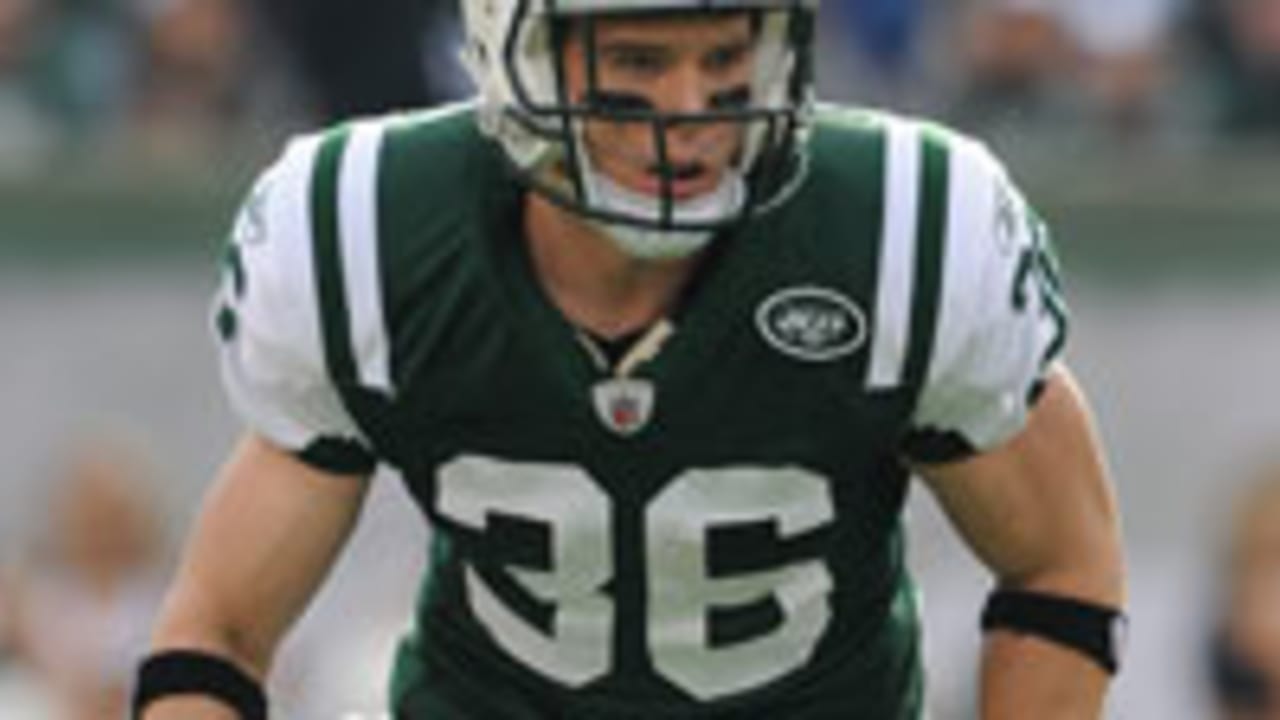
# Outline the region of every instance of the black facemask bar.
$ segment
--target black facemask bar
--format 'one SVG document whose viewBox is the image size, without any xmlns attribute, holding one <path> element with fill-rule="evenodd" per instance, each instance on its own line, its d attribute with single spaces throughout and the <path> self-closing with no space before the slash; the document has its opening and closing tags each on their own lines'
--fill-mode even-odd
<svg viewBox="0 0 1280 720">
<path fill-rule="evenodd" d="M 565 147 L 565 172 L 572 187 L 568 188 L 533 171 L 520 170 L 521 179 L 553 203 L 596 220 L 658 230 L 718 231 L 770 210 L 787 197 L 800 183 L 806 172 L 804 149 L 797 146 L 798 131 L 809 103 L 813 74 L 814 11 L 795 0 L 787 7 L 768 6 L 686 10 L 674 9 L 644 11 L 653 14 L 724 12 L 787 13 L 788 39 L 795 54 L 785 108 L 750 107 L 750 87 L 732 88 L 712 98 L 709 109 L 693 113 L 668 113 L 656 111 L 646 99 L 601 90 L 597 64 L 595 20 L 591 14 L 576 16 L 586 47 L 588 87 L 582 102 L 568 96 L 563 48 L 569 31 L 567 20 L 549 22 L 550 48 L 556 96 L 554 105 L 534 99 L 516 61 L 523 32 L 531 20 L 531 0 L 519 0 L 511 31 L 503 46 L 503 61 L 517 104 L 506 109 L 507 115 L 532 134 Z M 686 124 L 740 124 L 747 138 L 755 125 L 763 125 L 760 146 L 750 167 L 744 168 L 745 197 L 740 208 L 731 216 L 707 221 L 676 220 L 673 183 L 678 170 L 670 161 L 666 138 L 672 128 Z M 590 206 L 585 169 L 576 133 L 582 123 L 589 121 L 648 124 L 652 132 L 660 185 L 658 219 L 646 218 Z M 548 16 L 555 16 L 555 0 L 546 0 Z"/>
</svg>

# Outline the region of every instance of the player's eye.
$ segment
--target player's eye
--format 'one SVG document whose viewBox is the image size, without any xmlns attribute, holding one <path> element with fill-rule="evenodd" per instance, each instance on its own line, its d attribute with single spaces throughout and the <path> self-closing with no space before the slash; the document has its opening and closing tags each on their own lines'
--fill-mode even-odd
<svg viewBox="0 0 1280 720">
<path fill-rule="evenodd" d="M 714 48 L 703 57 L 703 66 L 708 72 L 721 73 L 738 68 L 748 60 L 752 47 L 751 42 L 737 42 L 732 44 L 724 45 Z"/>
</svg>

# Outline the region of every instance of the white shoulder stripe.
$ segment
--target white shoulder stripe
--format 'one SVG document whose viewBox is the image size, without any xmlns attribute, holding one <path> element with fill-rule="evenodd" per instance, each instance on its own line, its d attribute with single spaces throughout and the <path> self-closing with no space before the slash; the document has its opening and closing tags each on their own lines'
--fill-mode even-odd
<svg viewBox="0 0 1280 720">
<path fill-rule="evenodd" d="M 360 382 L 367 387 L 390 392 L 392 388 L 389 342 L 383 310 L 378 238 L 378 162 L 384 134 L 383 124 L 370 122 L 354 125 L 341 162 L 338 195 L 340 204 L 338 210 L 340 242 L 353 355 L 357 364 Z"/>
<path fill-rule="evenodd" d="M 285 325 L 300 334 L 292 340 L 302 345 L 305 357 L 322 359 L 324 355 L 319 312 L 316 301 L 316 287 L 311 206 L 312 177 L 321 142 L 319 136 L 306 136 L 291 142 L 273 174 L 268 224 L 271 237 L 264 250 L 277 256 L 274 262 L 256 264 L 255 271 L 277 274 L 289 273 L 293 278 L 273 277 L 255 284 L 271 289 L 292 287 L 298 291 L 296 295 L 290 293 L 287 299 L 258 297 L 251 291 L 250 299 L 268 303 L 270 307 L 261 309 L 265 313 L 283 313 L 294 314 Z M 298 302 L 294 298 L 306 298 L 309 302 Z"/>
<path fill-rule="evenodd" d="M 887 125 L 887 141 L 880 262 L 871 361 L 867 383 L 870 389 L 888 389 L 900 384 L 908 350 L 915 273 L 917 232 L 919 219 L 922 140 L 919 128 L 913 124 L 895 122 Z"/>
<path fill-rule="evenodd" d="M 937 382 L 964 350 L 964 344 L 973 323 L 982 316 L 987 298 L 982 292 L 989 285 L 1002 290 L 1011 286 L 1011 282 L 994 282 L 985 275 L 986 260 L 995 249 L 991 235 L 990 224 L 994 216 L 996 179 L 995 167 L 984 150 L 971 141 L 956 139 L 952 141 L 951 166 L 946 226 L 948 234 L 942 281 L 943 299 L 939 312 L 933 357 L 929 377 L 929 382 Z"/>
</svg>

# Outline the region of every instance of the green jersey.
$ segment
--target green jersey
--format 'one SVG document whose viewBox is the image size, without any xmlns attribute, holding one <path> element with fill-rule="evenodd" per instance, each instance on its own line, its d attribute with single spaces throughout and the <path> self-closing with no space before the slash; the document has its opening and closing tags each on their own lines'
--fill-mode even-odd
<svg viewBox="0 0 1280 720">
<path fill-rule="evenodd" d="M 808 178 L 787 204 L 715 241 L 683 301 L 617 361 L 555 310 L 536 276 L 521 232 L 525 195 L 508 174 L 500 148 L 478 132 L 471 108 L 366 121 L 296 142 L 260 181 L 237 226 L 219 316 L 228 394 L 253 429 L 320 468 L 357 472 L 379 461 L 397 469 L 433 530 L 429 572 L 422 585 L 416 628 L 401 646 L 391 695 L 397 718 L 919 718 L 924 711 L 916 596 L 905 565 L 900 516 L 909 485 L 905 458 L 938 461 L 994 446 L 1020 430 L 1046 365 L 1060 350 L 1064 320 L 1045 234 L 1001 169 L 979 144 L 935 127 L 879 114 L 824 107 L 810 141 Z"/>
</svg>

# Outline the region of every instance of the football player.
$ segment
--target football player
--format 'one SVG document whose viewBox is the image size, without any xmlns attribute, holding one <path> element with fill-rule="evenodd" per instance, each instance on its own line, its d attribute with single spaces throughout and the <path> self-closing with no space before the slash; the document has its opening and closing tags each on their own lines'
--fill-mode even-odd
<svg viewBox="0 0 1280 720">
<path fill-rule="evenodd" d="M 136 705 L 147 719 L 263 717 L 263 683 L 279 640 L 316 590 L 353 527 L 375 465 L 397 470 L 434 533 L 413 632 L 401 642 L 389 703 L 396 718 L 821 718 L 914 720 L 926 712 L 916 592 L 905 564 L 900 515 L 912 476 L 924 477 L 968 543 L 994 574 L 981 681 L 983 718 L 1096 718 L 1117 659 L 1114 632 L 1125 594 L 1116 510 L 1082 395 L 1060 360 L 1066 321 L 1046 230 L 981 144 L 928 123 L 813 102 L 814 0 L 464 0 L 467 63 L 479 89 L 472 104 L 362 121 L 295 141 L 255 187 L 236 226 L 215 314 L 228 392 L 249 428 L 207 499 L 139 677 Z"/>
</svg>

